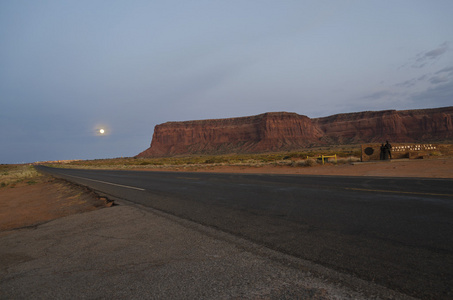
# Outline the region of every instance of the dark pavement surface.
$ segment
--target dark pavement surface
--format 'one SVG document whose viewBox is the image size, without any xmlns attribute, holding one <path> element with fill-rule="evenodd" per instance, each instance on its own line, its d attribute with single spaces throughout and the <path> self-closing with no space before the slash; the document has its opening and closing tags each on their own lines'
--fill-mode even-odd
<svg viewBox="0 0 453 300">
<path fill-rule="evenodd" d="M 345 299 L 414 299 L 405 295 L 359 279 L 339 273 L 315 264 L 275 251 L 226 233 L 137 204 L 118 199 L 120 204 L 112 207 L 69 216 L 30 228 L 0 232 L 0 299 L 198 299 L 295 299 L 318 300 Z"/>
<path fill-rule="evenodd" d="M 73 170 L 38 167 L 42 171 L 88 186 L 112 199 L 122 199 L 150 207 L 224 231 L 268 247 L 368 281 L 374 282 L 412 296 L 429 299 L 451 299 L 453 295 L 453 180 L 447 179 L 350 177 L 317 176 L 218 174 L 191 173 Z"/>
</svg>

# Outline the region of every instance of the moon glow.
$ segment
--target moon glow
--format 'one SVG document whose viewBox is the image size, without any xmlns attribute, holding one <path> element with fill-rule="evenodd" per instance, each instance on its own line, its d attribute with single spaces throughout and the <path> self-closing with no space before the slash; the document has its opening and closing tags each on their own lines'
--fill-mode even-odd
<svg viewBox="0 0 453 300">
<path fill-rule="evenodd" d="M 105 130 L 101 128 L 99 131 L 100 134 L 104 134 L 105 132 Z"/>
</svg>

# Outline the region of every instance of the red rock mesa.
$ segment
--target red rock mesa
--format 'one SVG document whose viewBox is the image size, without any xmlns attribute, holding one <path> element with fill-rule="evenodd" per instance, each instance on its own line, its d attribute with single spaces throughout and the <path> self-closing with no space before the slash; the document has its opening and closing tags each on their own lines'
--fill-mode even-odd
<svg viewBox="0 0 453 300">
<path fill-rule="evenodd" d="M 156 126 L 154 132 L 150 148 L 137 155 L 137 157 L 153 157 L 189 154 L 209 154 L 248 153 L 295 150 L 315 146 L 334 144 L 352 144 L 390 141 L 395 143 L 402 142 L 428 142 L 453 140 L 453 106 L 442 108 L 396 111 L 397 110 L 374 111 L 340 114 L 327 117 L 310 119 L 309 117 L 295 113 L 281 112 L 266 113 L 254 116 L 234 118 L 162 123 Z"/>
</svg>

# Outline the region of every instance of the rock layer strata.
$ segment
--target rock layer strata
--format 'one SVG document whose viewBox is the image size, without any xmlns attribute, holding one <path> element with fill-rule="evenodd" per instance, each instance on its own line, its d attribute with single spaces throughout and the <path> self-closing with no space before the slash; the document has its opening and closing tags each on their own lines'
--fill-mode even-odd
<svg viewBox="0 0 453 300">
<path fill-rule="evenodd" d="M 394 142 L 422 142 L 445 141 L 453 140 L 453 106 L 442 108 L 395 111 L 397 110 L 374 111 L 340 114 L 319 118 L 312 118 L 294 113 L 282 112 L 266 113 L 254 116 L 234 118 L 176 122 L 168 122 L 156 125 L 150 147 L 136 157 L 153 157 L 192 154 L 250 153 L 274 151 L 287 151 L 316 146 L 335 144 L 350 144 L 380 142 L 387 140 Z"/>
</svg>

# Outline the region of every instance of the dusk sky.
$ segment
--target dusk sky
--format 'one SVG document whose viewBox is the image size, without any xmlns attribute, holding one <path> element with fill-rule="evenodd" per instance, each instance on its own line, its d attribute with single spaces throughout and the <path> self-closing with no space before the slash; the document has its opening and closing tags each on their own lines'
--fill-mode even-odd
<svg viewBox="0 0 453 300">
<path fill-rule="evenodd" d="M 215 0 L 203 1 L 121 1 L 73 0 L 38 1 L 0 0 L 0 163 L 16 163 L 52 160 L 109 158 L 135 155 L 149 147 L 155 125 L 169 121 L 238 117 L 277 111 L 295 112 L 313 118 L 342 113 L 370 110 L 434 108 L 453 105 L 453 0 L 399 1 L 318 1 Z M 104 134 L 99 133 L 100 128 L 106 129 Z"/>
</svg>

